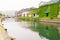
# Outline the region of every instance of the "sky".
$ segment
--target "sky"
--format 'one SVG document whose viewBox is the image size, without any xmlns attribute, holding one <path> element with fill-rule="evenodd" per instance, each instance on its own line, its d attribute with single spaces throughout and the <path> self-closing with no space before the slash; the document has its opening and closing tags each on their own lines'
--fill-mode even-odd
<svg viewBox="0 0 60 40">
<path fill-rule="evenodd" d="M 14 16 L 15 15 L 15 11 L 18 11 L 24 8 L 24 9 L 27 8 L 34 7 L 38 7 L 40 2 L 42 1 L 47 2 L 52 0 L 0 0 L 0 13 L 10 16 Z"/>
<path fill-rule="evenodd" d="M 24 8 L 34 7 L 38 7 L 38 4 L 42 1 L 47 2 L 51 0 L 0 0 L 0 10 L 4 10 L 2 11 L 9 10 L 20 10 Z"/>
</svg>

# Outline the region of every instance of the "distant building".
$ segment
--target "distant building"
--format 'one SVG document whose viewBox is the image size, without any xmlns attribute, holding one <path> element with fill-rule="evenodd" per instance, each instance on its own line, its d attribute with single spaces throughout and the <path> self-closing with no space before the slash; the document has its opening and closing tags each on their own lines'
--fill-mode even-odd
<svg viewBox="0 0 60 40">
<path fill-rule="evenodd" d="M 27 8 L 25 9 L 21 9 L 19 12 L 18 10 L 16 15 L 21 16 L 25 16 L 25 17 L 29 15 L 28 12 L 29 14 L 29 10 L 33 9 L 31 8 Z"/>
<path fill-rule="evenodd" d="M 27 10 L 26 12 L 22 12 L 21 16 L 27 17 L 29 14 L 29 12 Z"/>
</svg>

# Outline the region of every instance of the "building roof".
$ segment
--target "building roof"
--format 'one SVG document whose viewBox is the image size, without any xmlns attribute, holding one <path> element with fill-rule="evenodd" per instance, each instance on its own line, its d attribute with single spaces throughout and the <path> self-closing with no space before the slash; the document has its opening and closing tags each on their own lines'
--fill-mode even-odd
<svg viewBox="0 0 60 40">
<path fill-rule="evenodd" d="M 52 0 L 47 2 L 41 1 L 39 5 L 40 6 L 44 5 L 53 3 L 58 2 L 60 1 L 58 0 Z"/>
<path fill-rule="evenodd" d="M 18 11 L 19 14 L 23 12 L 25 12 L 31 10 L 33 8 L 25 8 L 27 9 L 22 9 Z"/>
</svg>

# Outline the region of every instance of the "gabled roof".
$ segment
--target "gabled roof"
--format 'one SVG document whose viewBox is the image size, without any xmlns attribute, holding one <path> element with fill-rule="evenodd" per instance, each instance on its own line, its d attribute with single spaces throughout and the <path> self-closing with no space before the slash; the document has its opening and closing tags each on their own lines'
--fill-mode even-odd
<svg viewBox="0 0 60 40">
<path fill-rule="evenodd" d="M 58 0 L 52 0 L 47 2 L 41 1 L 39 5 L 42 6 L 43 5 L 55 3 L 60 1 Z"/>
<path fill-rule="evenodd" d="M 19 14 L 23 12 L 25 12 L 31 10 L 33 8 L 25 8 L 27 9 L 22 9 L 18 11 Z"/>
</svg>

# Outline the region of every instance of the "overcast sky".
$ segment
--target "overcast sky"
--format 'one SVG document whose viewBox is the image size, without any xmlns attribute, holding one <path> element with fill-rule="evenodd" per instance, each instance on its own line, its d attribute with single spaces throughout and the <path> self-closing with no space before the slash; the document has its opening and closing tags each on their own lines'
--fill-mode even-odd
<svg viewBox="0 0 60 40">
<path fill-rule="evenodd" d="M 37 7 L 40 2 L 43 1 L 47 2 L 51 0 L 0 0 L 0 10 L 20 10 L 24 8 L 35 7 Z"/>
</svg>

